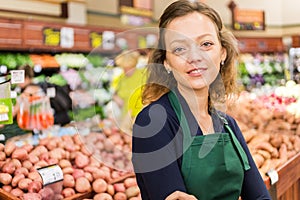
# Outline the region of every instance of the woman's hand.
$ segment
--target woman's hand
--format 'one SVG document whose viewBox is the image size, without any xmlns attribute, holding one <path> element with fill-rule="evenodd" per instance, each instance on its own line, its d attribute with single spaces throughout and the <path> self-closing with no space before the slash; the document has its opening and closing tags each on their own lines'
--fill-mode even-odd
<svg viewBox="0 0 300 200">
<path fill-rule="evenodd" d="M 197 200 L 197 198 L 192 195 L 190 195 L 186 193 L 180 191 L 176 191 L 174 192 L 168 196 L 165 200 Z"/>
</svg>

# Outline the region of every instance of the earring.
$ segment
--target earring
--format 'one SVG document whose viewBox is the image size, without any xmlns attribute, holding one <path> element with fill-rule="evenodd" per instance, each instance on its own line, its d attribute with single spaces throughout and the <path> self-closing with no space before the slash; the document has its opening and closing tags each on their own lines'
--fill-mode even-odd
<svg viewBox="0 0 300 200">
<path fill-rule="evenodd" d="M 170 74 L 171 72 L 171 70 L 166 68 L 167 73 Z"/>
<path fill-rule="evenodd" d="M 222 67 L 224 64 L 224 60 L 222 60 L 220 64 L 221 64 Z"/>
</svg>

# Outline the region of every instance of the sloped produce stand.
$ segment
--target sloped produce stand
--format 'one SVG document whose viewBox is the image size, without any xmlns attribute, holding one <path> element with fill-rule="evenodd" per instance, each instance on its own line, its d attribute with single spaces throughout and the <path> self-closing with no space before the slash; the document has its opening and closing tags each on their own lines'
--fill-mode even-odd
<svg viewBox="0 0 300 200">
<path fill-rule="evenodd" d="M 271 180 L 269 176 L 266 180 L 265 178 L 265 183 L 270 192 L 271 195 L 273 200 L 296 200 L 300 199 L 300 152 L 299 152 L 286 163 L 277 170 L 278 176 L 279 178 L 277 182 L 272 185 L 271 184 Z"/>
</svg>

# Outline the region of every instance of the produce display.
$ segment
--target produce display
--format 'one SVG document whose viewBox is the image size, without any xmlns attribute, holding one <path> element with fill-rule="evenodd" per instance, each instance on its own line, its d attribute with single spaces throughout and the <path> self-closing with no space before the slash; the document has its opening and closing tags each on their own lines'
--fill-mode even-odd
<svg viewBox="0 0 300 200">
<path fill-rule="evenodd" d="M 255 54 L 241 54 L 239 60 L 238 65 L 241 81 L 247 90 L 257 86 L 265 85 L 279 85 L 280 81 L 285 79 L 287 68 L 288 70 L 288 63 L 287 54 L 275 53 L 277 54 L 263 54 L 259 53 Z"/>
<path fill-rule="evenodd" d="M 280 96 L 274 93 L 270 95 L 256 96 L 245 91 L 240 98 L 236 106 L 229 109 L 228 113 L 236 118 L 247 143 L 251 153 L 258 168 L 264 179 L 266 176 L 266 172 L 272 169 L 276 170 L 299 152 L 300 152 L 300 116 L 295 114 L 296 111 L 290 112 L 288 107 L 299 101 L 298 96 Z M 299 94 L 300 90 L 297 91 Z"/>
<path fill-rule="evenodd" d="M 91 193 L 90 197 L 96 200 L 113 199 L 118 200 L 127 199 L 134 200 L 141 199 L 140 192 L 135 180 L 130 159 L 126 152 L 129 152 L 130 148 L 129 138 L 113 127 L 110 129 L 106 129 L 101 133 L 91 133 L 85 136 L 77 134 L 73 135 L 67 135 L 60 137 L 42 138 L 37 146 L 28 144 L 18 147 L 12 142 L 0 146 L 0 165 L 1 169 L 0 176 L 0 181 L 3 190 L 21 199 L 28 200 L 38 199 L 42 200 L 51 199 L 60 199 L 67 198 L 79 193 Z M 47 166 L 57 164 L 62 168 L 64 178 L 60 195 L 46 188 L 42 188 L 42 180 L 40 175 L 36 169 Z"/>
</svg>

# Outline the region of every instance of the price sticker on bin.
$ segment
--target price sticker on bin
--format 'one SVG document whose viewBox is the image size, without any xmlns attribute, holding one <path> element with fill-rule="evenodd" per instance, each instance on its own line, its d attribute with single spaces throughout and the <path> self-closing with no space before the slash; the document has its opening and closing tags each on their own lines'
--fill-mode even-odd
<svg viewBox="0 0 300 200">
<path fill-rule="evenodd" d="M 37 169 L 38 172 L 42 178 L 44 186 L 55 183 L 61 181 L 63 181 L 63 174 L 62 170 L 59 165 L 54 164 L 56 165 L 52 165 L 44 167 Z"/>
</svg>

